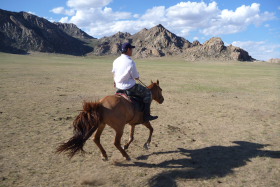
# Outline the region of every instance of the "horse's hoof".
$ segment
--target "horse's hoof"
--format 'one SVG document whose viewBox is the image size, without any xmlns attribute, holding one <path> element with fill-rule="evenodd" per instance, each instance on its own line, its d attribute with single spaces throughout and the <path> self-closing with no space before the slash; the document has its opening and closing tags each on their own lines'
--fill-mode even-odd
<svg viewBox="0 0 280 187">
<path fill-rule="evenodd" d="M 149 143 L 145 143 L 143 147 L 147 150 L 149 149 Z"/>
<path fill-rule="evenodd" d="M 129 146 L 127 145 L 126 145 L 122 148 L 125 150 L 127 150 Z"/>
<path fill-rule="evenodd" d="M 131 159 L 128 155 L 126 158 L 127 161 L 130 161 Z"/>
<path fill-rule="evenodd" d="M 108 161 L 108 157 L 102 157 L 103 162 L 104 161 Z"/>
</svg>

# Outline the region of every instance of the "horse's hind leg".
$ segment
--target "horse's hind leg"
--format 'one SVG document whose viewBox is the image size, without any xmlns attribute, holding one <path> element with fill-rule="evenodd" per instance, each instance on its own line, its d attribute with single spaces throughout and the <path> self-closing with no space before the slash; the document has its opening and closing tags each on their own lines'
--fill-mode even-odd
<svg viewBox="0 0 280 187">
<path fill-rule="evenodd" d="M 94 139 L 93 140 L 100 150 L 104 161 L 108 160 L 108 156 L 107 156 L 106 152 L 100 142 L 100 137 L 106 125 L 107 124 L 100 124 L 94 136 Z"/>
<path fill-rule="evenodd" d="M 125 156 L 126 160 L 130 160 L 130 158 L 128 154 L 126 152 L 121 146 L 121 140 L 123 133 L 123 129 L 119 130 L 116 130 L 116 133 L 115 140 L 114 144 L 119 151 L 120 151 L 124 158 Z"/>
<path fill-rule="evenodd" d="M 128 149 L 129 146 L 134 139 L 134 135 L 135 125 L 131 125 L 130 137 L 129 141 L 124 147 L 125 150 Z"/>
<path fill-rule="evenodd" d="M 153 128 L 150 123 L 151 122 L 148 122 L 143 124 L 144 125 L 150 130 L 149 136 L 145 144 L 144 143 L 144 147 L 145 149 L 149 149 L 149 147 L 151 140 L 153 132 Z"/>
</svg>

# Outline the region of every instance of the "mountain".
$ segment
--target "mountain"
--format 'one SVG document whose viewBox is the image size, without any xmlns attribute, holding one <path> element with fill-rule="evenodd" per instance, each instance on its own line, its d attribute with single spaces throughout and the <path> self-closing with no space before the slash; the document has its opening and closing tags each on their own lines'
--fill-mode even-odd
<svg viewBox="0 0 280 187">
<path fill-rule="evenodd" d="M 0 51 L 4 52 L 17 53 L 26 53 L 29 51 L 34 51 L 54 53 L 58 53 L 76 55 L 84 55 L 91 51 L 92 51 L 92 47 L 87 46 L 85 42 L 81 41 L 78 36 L 78 32 L 72 32 L 77 35 L 72 36 L 68 33 L 63 30 L 61 25 L 52 23 L 45 19 L 25 12 L 19 12 L 19 13 L 7 11 L 0 9 Z M 85 35 L 80 37 L 85 37 Z"/>
<path fill-rule="evenodd" d="M 74 24 L 70 23 L 66 23 L 54 22 L 54 24 L 58 26 L 59 29 L 63 31 L 69 35 L 73 37 L 81 40 L 95 39 L 97 39 L 89 35 L 85 32 L 80 29 Z"/>
<path fill-rule="evenodd" d="M 100 39 L 98 39 L 94 45 L 94 49 L 92 53 L 92 54 L 97 55 L 116 55 L 120 54 L 120 52 L 121 44 L 125 42 L 126 41 L 130 41 L 131 43 L 131 39 L 130 39 L 132 35 L 128 33 L 125 33 L 119 32 L 109 37 L 104 37 Z"/>
<path fill-rule="evenodd" d="M 185 59 L 189 61 L 206 60 L 226 60 L 245 61 L 251 61 L 255 60 L 248 53 L 248 52 L 238 47 L 233 46 L 231 45 L 227 47 L 224 44 L 224 43 L 221 38 L 217 37 L 214 37 L 207 41 L 203 44 L 201 44 L 197 41 L 192 44 L 192 47 L 185 50 L 183 55 Z"/>
<path fill-rule="evenodd" d="M 34 51 L 75 55 L 120 55 L 121 44 L 125 42 L 129 42 L 136 46 L 133 54 L 135 58 L 174 56 L 179 56 L 184 58 L 189 61 L 206 60 L 227 60 L 250 61 L 254 60 L 245 50 L 231 45 L 226 47 L 221 38 L 212 38 L 203 44 L 198 41 L 192 43 L 185 39 L 176 35 L 165 28 L 160 24 L 150 29 L 144 29 L 133 35 L 127 33 L 119 32 L 109 37 L 105 37 L 98 39 L 92 37 L 73 24 L 61 23 L 56 22 L 52 23 L 45 19 L 25 12 L 19 12 L 19 13 L 2 10 L 0 8 L 0 51 L 12 53 L 26 53 L 30 51 Z"/>
<path fill-rule="evenodd" d="M 135 50 L 136 54 L 136 57 L 162 56 L 172 56 L 179 55 L 185 51 L 183 50 L 185 50 L 191 46 L 191 43 L 187 40 L 181 37 L 179 37 L 174 34 L 168 30 L 164 28 L 161 24 L 158 25 L 148 30 L 144 29 L 131 37 L 133 42 L 137 47 Z"/>
<path fill-rule="evenodd" d="M 139 58 L 153 57 L 172 56 L 180 56 L 184 57 L 187 61 L 207 60 L 211 59 L 216 60 L 231 60 L 246 61 L 250 61 L 254 60 L 248 53 L 248 52 L 240 48 L 231 45 L 227 47 L 224 44 L 221 38 L 212 38 L 201 45 L 199 41 L 195 41 L 192 43 L 185 39 L 176 35 L 165 28 L 160 24 L 150 29 L 144 29 L 137 33 L 133 35 L 126 33 L 122 33 L 120 32 L 110 37 L 106 37 L 99 39 L 94 47 L 93 54 L 98 55 L 116 55 L 120 53 L 119 51 L 122 43 L 127 42 L 133 43 L 136 47 L 134 51 L 134 57 Z"/>
<path fill-rule="evenodd" d="M 173 56 L 183 54 L 184 50 L 190 47 L 191 43 L 187 40 L 181 37 L 179 37 L 174 34 L 166 29 L 162 25 L 158 25 L 150 29 L 144 29 L 137 33 L 133 35 L 126 33 L 119 32 L 115 34 L 110 37 L 105 37 L 98 40 L 98 44 L 94 48 L 94 55 L 115 55 L 119 54 L 119 51 L 122 43 L 129 42 L 133 43 L 136 47 L 134 51 L 134 56 L 137 58 L 154 57 L 169 56 Z"/>
</svg>

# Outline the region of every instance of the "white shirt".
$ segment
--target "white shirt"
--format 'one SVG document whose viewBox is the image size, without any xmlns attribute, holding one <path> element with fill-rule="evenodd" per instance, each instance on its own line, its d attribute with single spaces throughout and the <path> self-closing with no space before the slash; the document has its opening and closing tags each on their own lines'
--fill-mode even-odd
<svg viewBox="0 0 280 187">
<path fill-rule="evenodd" d="M 126 90 L 132 87 L 136 84 L 135 78 L 139 78 L 139 74 L 136 67 L 136 63 L 132 60 L 130 56 L 123 54 L 121 56 L 116 59 L 113 63 L 113 67 L 112 71 L 114 74 L 114 80 L 118 89 Z"/>
</svg>

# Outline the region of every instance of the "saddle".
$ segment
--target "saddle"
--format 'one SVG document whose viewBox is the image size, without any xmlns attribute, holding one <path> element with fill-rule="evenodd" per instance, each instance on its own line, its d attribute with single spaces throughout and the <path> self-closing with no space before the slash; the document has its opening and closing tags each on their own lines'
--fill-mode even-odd
<svg viewBox="0 0 280 187">
<path fill-rule="evenodd" d="M 122 96 L 132 103 L 137 111 L 142 112 L 144 111 L 145 102 L 144 104 L 143 99 L 143 98 L 134 94 L 135 93 L 125 90 L 117 90 L 115 94 L 118 95 Z"/>
</svg>

